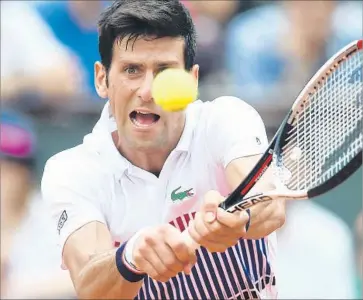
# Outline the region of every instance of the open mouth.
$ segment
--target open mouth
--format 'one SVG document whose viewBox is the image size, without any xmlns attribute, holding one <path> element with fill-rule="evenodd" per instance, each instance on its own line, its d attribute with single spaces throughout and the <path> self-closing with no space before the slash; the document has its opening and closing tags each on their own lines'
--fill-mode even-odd
<svg viewBox="0 0 363 300">
<path fill-rule="evenodd" d="M 138 126 L 139 127 L 148 127 L 156 123 L 160 118 L 160 116 L 156 114 L 137 111 L 132 111 L 130 114 L 130 118 L 134 125 Z"/>
</svg>

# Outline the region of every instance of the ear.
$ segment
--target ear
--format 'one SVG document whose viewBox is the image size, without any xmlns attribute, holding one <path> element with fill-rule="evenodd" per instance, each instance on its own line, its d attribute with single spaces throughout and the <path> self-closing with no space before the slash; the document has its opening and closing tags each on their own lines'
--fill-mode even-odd
<svg viewBox="0 0 363 300">
<path fill-rule="evenodd" d="M 107 79 L 107 75 L 105 67 L 99 62 L 97 61 L 94 66 L 94 74 L 95 86 L 97 93 L 100 97 L 105 99 L 108 98 L 108 92 Z"/>
<path fill-rule="evenodd" d="M 195 64 L 192 68 L 190 72 L 193 76 L 195 79 L 198 85 L 199 75 L 199 65 Z"/>
</svg>

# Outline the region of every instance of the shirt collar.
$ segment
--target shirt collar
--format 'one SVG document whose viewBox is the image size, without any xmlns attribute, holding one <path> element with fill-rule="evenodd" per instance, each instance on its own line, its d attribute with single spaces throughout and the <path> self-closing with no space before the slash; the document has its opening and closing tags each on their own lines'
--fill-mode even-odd
<svg viewBox="0 0 363 300">
<path fill-rule="evenodd" d="M 116 176 L 121 176 L 128 167 L 130 162 L 121 155 L 118 151 L 114 144 L 111 133 L 117 129 L 116 123 L 111 113 L 110 108 L 109 101 L 107 101 L 103 108 L 99 119 L 93 129 L 91 133 L 85 136 L 84 140 L 84 144 L 89 148 L 91 148 L 100 155 L 101 159 L 104 163 L 106 168 L 113 171 Z"/>
<path fill-rule="evenodd" d="M 101 153 L 111 166 L 116 169 L 118 174 L 122 173 L 131 166 L 131 163 L 121 155 L 115 146 L 112 138 L 111 133 L 117 130 L 117 125 L 110 109 L 109 101 L 107 101 L 101 113 L 100 118 L 94 127 L 92 133 L 85 137 L 84 143 L 97 145 L 97 151 Z M 183 132 L 179 141 L 174 151 L 189 152 L 191 149 L 191 143 L 193 139 L 194 131 L 198 117 L 198 113 L 201 101 L 199 100 L 194 103 L 189 105 L 186 110 L 186 118 Z"/>
</svg>

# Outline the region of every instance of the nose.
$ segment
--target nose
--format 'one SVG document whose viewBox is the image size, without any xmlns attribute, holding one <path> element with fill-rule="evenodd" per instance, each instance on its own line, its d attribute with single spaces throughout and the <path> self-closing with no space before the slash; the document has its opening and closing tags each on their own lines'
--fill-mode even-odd
<svg viewBox="0 0 363 300">
<path fill-rule="evenodd" d="M 151 102 L 153 101 L 152 94 L 152 84 L 154 79 L 154 75 L 153 72 L 147 72 L 139 89 L 137 94 L 140 99 L 144 102 Z"/>
</svg>

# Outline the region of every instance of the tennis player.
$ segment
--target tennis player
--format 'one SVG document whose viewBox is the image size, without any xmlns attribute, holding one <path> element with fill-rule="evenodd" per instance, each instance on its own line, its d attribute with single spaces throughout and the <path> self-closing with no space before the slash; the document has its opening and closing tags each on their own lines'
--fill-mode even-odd
<svg viewBox="0 0 363 300">
<path fill-rule="evenodd" d="M 254 207 L 248 213 L 230 214 L 216 207 L 246 175 L 267 147 L 267 138 L 263 122 L 257 112 L 241 100 L 231 97 L 222 97 L 210 102 L 197 101 L 181 112 L 165 112 L 153 102 L 151 88 L 155 74 L 167 68 L 186 68 L 197 80 L 199 67 L 194 62 L 196 47 L 196 37 L 194 25 L 187 9 L 178 0 L 117 0 L 105 10 L 99 22 L 99 49 L 101 61 L 95 63 L 95 86 L 99 96 L 107 100 L 99 120 L 90 134 L 86 135 L 82 144 L 57 154 L 47 161 L 42 181 L 42 194 L 51 207 L 54 223 L 54 231 L 58 236 L 64 267 L 69 271 L 79 298 L 137 299 L 229 299 L 252 299 L 276 296 L 276 284 L 274 268 L 274 256 L 276 244 L 274 231 L 284 224 L 285 204 L 278 201 Z M 192 238 L 202 246 L 197 252 L 189 249 L 182 236 L 183 230 L 188 230 Z M 271 185 L 267 179 L 258 189 L 270 189 Z"/>
</svg>

